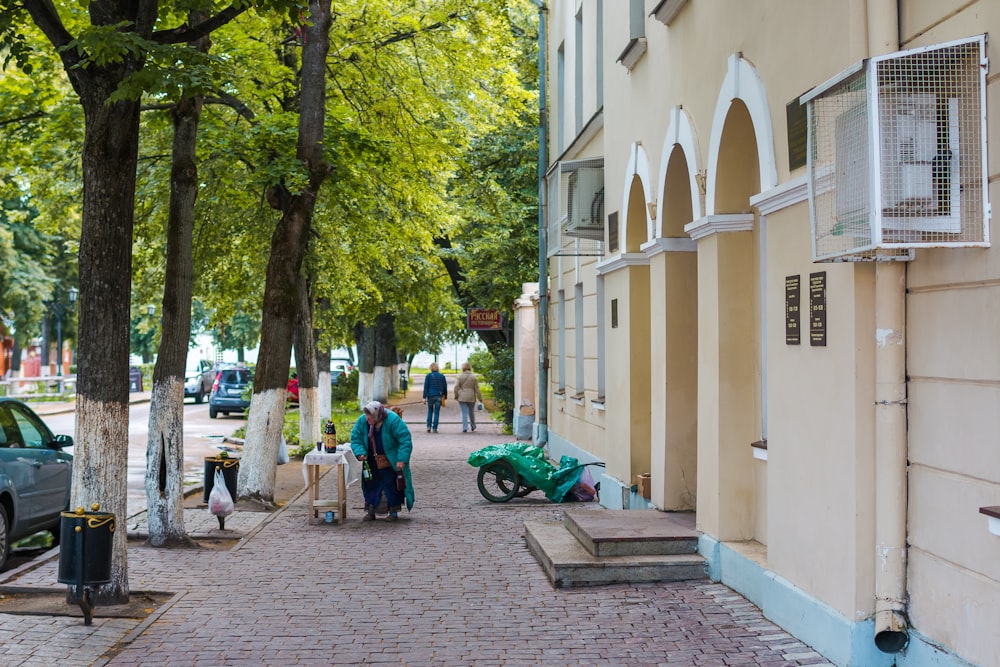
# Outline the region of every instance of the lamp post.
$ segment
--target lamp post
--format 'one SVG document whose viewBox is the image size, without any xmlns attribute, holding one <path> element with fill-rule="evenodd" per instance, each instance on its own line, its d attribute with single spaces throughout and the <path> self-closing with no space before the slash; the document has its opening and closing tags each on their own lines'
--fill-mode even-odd
<svg viewBox="0 0 1000 667">
<path fill-rule="evenodd" d="M 61 289 L 57 289 L 56 298 L 47 305 L 56 318 L 57 338 L 57 377 L 61 377 L 63 374 L 62 368 L 63 362 L 62 319 L 67 305 L 75 304 L 78 294 L 78 290 L 72 286 L 67 292 L 68 302 L 63 301 Z"/>
</svg>

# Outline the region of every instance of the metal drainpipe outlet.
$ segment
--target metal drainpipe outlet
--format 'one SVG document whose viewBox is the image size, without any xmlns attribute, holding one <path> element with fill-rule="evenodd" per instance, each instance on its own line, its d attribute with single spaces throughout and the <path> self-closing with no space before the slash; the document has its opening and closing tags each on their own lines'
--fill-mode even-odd
<svg viewBox="0 0 1000 667">
<path fill-rule="evenodd" d="M 904 614 L 900 610 L 888 609 L 876 613 L 874 642 L 877 648 L 884 653 L 893 654 L 900 652 L 908 643 L 908 624 Z"/>
</svg>

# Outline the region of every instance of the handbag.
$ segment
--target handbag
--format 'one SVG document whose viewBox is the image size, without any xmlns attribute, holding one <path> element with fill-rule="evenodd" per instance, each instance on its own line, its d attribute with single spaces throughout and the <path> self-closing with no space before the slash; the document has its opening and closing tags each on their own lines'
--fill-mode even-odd
<svg viewBox="0 0 1000 667">
<path fill-rule="evenodd" d="M 446 400 L 443 396 L 441 399 L 441 407 L 445 407 L 446 403 Z"/>
<path fill-rule="evenodd" d="M 396 472 L 396 487 L 398 492 L 404 492 L 406 487 L 406 483 L 404 474 L 402 470 Z"/>
<path fill-rule="evenodd" d="M 383 454 L 375 453 L 376 467 L 379 469 L 383 469 L 390 468 L 391 465 L 387 456 Z"/>
</svg>

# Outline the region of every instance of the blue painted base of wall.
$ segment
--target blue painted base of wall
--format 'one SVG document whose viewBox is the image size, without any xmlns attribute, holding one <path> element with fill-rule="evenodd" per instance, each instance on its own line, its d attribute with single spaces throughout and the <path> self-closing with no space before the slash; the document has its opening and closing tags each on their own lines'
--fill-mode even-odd
<svg viewBox="0 0 1000 667">
<path fill-rule="evenodd" d="M 842 667 L 972 667 L 968 662 L 937 646 L 911 629 L 909 645 L 901 653 L 893 655 L 884 654 L 874 646 L 874 620 L 852 622 L 834 609 L 810 596 L 780 576 L 712 538 L 702 534 L 699 541 L 699 551 L 708 562 L 709 577 L 737 591 L 762 610 L 764 616 L 816 650 L 831 662 Z"/>
<path fill-rule="evenodd" d="M 631 486 L 620 480 L 605 474 L 602 468 L 590 468 L 595 481 L 600 483 L 600 504 L 609 509 L 655 509 L 654 505 L 642 497 L 636 492 L 631 491 Z M 549 430 L 547 447 L 548 457 L 556 462 L 564 455 L 574 457 L 581 463 L 599 462 L 601 460 Z"/>
</svg>

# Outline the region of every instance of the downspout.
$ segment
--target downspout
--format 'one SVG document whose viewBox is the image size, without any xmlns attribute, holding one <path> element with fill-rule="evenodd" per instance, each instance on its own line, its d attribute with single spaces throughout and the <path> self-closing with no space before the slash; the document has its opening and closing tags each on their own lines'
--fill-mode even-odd
<svg viewBox="0 0 1000 667">
<path fill-rule="evenodd" d="M 877 262 L 875 269 L 875 490 L 875 615 L 874 642 L 879 651 L 897 654 L 908 643 L 908 623 L 906 615 L 906 513 L 907 491 L 907 411 L 905 311 L 906 283 L 906 262 Z M 868 0 L 868 37 L 870 56 L 879 55 L 900 49 L 899 0 Z"/>
<path fill-rule="evenodd" d="M 538 253 L 539 275 L 538 360 L 538 382 L 539 386 L 536 419 L 536 430 L 534 444 L 543 448 L 548 443 L 547 422 L 548 388 L 548 300 L 546 206 L 547 189 L 545 185 L 545 175 L 547 167 L 546 46 L 546 23 L 547 5 L 540 0 L 533 0 L 539 11 L 538 44 L 539 104 L 538 155 Z"/>
</svg>

